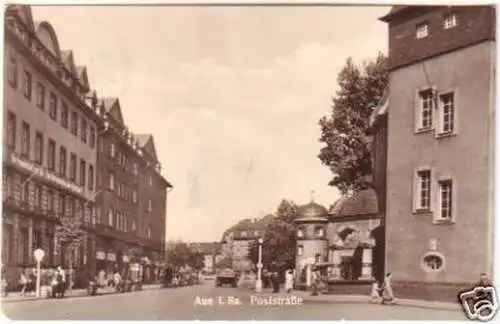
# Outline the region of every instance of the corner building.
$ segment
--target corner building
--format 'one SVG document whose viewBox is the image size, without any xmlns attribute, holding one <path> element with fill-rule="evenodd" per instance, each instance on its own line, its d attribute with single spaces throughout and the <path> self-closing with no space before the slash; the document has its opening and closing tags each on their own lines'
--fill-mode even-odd
<svg viewBox="0 0 500 324">
<path fill-rule="evenodd" d="M 480 273 L 485 272 L 491 275 L 493 270 L 493 184 L 495 57 L 495 7 L 486 6 L 394 6 L 388 14 L 380 19 L 389 25 L 389 102 L 388 127 L 386 225 L 386 272 L 392 272 L 396 297 L 405 297 L 419 295 L 434 299 L 455 299 L 458 289 L 476 282 Z"/>
<path fill-rule="evenodd" d="M 95 174 L 97 159 L 97 141 L 96 124 L 99 118 L 85 102 L 85 95 L 90 89 L 85 67 L 75 65 L 72 52 L 61 50 L 56 34 L 49 22 L 34 22 L 30 6 L 11 5 L 6 8 L 5 18 L 4 67 L 4 93 L 3 112 L 4 128 L 3 140 L 3 199 L 2 262 L 9 282 L 17 282 L 21 268 L 35 265 L 33 250 L 41 247 L 46 253 L 41 265 L 53 267 L 60 264 L 67 266 L 68 257 L 60 250 L 56 228 L 62 216 L 82 218 L 85 229 L 90 232 L 95 219 L 95 210 L 93 199 L 95 192 Z M 75 267 L 85 267 L 88 263 L 87 253 L 93 244 L 87 235 L 73 257 Z"/>
</svg>

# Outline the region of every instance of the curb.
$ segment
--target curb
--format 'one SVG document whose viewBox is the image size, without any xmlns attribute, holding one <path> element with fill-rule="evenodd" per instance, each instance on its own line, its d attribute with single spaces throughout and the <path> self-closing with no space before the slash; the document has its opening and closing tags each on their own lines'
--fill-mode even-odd
<svg viewBox="0 0 500 324">
<path fill-rule="evenodd" d="M 371 297 L 360 295 L 334 295 L 336 296 L 328 295 L 322 295 L 318 296 L 300 296 L 304 298 L 304 301 L 318 303 L 352 303 L 375 304 L 386 306 L 378 302 L 374 303 L 371 299 Z M 406 307 L 412 307 L 429 309 L 450 310 L 456 311 L 460 311 L 461 309 L 460 305 L 452 303 L 441 302 L 427 301 L 423 300 L 401 299 L 396 298 L 394 305 Z"/>
<path fill-rule="evenodd" d="M 76 298 L 89 297 L 97 297 L 115 294 L 126 294 L 131 292 L 123 293 L 116 293 L 114 288 L 112 289 L 101 289 L 101 292 L 97 291 L 96 295 L 90 296 L 88 295 L 87 290 L 83 289 L 73 290 L 72 295 L 67 295 L 62 299 L 64 300 Z M 29 296 L 31 297 L 27 297 L 21 298 L 21 297 L 9 300 L 9 298 L 5 299 L 5 297 L 0 298 L 0 304 L 6 304 L 31 301 L 31 302 L 47 300 L 61 300 L 56 298 L 37 298 L 33 296 Z M 161 283 L 156 285 L 143 286 L 142 290 L 136 291 L 132 292 L 139 292 L 143 291 L 161 289 L 162 287 Z"/>
</svg>

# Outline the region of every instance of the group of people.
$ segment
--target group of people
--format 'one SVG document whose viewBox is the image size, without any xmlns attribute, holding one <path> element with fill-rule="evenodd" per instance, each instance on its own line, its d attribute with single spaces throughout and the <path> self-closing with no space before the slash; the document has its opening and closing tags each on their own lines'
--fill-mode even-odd
<svg viewBox="0 0 500 324">
<path fill-rule="evenodd" d="M 51 295 L 54 298 L 62 298 L 67 288 L 66 279 L 66 274 L 64 270 L 61 266 L 56 267 L 58 268 L 52 270 L 50 279 Z M 20 295 L 25 296 L 29 292 L 36 292 L 36 286 L 37 274 L 36 269 L 32 269 L 34 270 L 28 272 L 22 269 L 20 273 L 19 283 L 21 287 Z"/>
</svg>

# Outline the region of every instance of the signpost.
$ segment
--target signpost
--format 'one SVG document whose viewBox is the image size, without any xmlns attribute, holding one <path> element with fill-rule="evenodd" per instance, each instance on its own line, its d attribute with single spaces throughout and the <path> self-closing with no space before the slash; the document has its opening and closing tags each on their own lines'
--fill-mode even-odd
<svg viewBox="0 0 500 324">
<path fill-rule="evenodd" d="M 37 249 L 34 251 L 34 255 L 36 262 L 37 275 L 36 280 L 36 298 L 39 298 L 40 296 L 40 290 L 41 270 L 41 261 L 45 255 L 45 252 L 41 249 Z"/>
</svg>

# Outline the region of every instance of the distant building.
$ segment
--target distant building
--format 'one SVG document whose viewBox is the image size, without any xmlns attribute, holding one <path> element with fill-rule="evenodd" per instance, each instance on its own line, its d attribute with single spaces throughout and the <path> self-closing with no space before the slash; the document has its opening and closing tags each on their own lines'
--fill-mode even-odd
<svg viewBox="0 0 500 324">
<path fill-rule="evenodd" d="M 233 266 L 235 269 L 248 270 L 253 267 L 252 263 L 248 257 L 250 245 L 258 239 L 264 236 L 267 227 L 276 216 L 269 214 L 259 219 L 245 219 L 239 222 L 224 232 L 222 239 L 222 251 L 224 256 L 230 256 L 233 261 Z"/>
<path fill-rule="evenodd" d="M 201 253 L 204 257 L 204 267 L 202 271 L 205 273 L 210 274 L 214 273 L 216 264 L 222 259 L 222 248 L 220 242 L 204 242 L 200 243 L 190 243 L 190 247 L 193 251 L 197 251 Z"/>
<path fill-rule="evenodd" d="M 389 25 L 389 113 L 388 124 L 386 237 L 387 253 L 386 271 L 392 273 L 396 295 L 404 297 L 404 291 L 412 290 L 412 294 L 425 294 L 431 298 L 454 298 L 457 290 L 476 281 L 481 272 L 493 272 L 493 194 L 495 63 L 495 6 L 394 6 L 388 14 L 380 19 Z"/>
<path fill-rule="evenodd" d="M 384 261 L 383 255 L 373 253 L 384 244 L 380 235 L 382 223 L 381 221 L 382 215 L 378 209 L 377 196 L 373 189 L 369 188 L 350 195 L 344 196 L 337 200 L 330 212 L 324 207 L 312 201 L 308 204 L 298 207 L 298 214 L 295 220 L 297 226 L 296 281 L 299 286 L 311 287 L 311 273 L 314 268 L 320 268 L 327 277 L 329 282 L 339 284 L 349 282 L 370 283 L 375 279 L 381 277 L 380 270 Z"/>
</svg>

